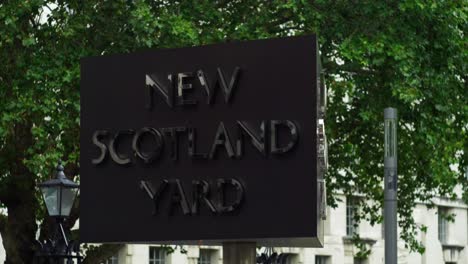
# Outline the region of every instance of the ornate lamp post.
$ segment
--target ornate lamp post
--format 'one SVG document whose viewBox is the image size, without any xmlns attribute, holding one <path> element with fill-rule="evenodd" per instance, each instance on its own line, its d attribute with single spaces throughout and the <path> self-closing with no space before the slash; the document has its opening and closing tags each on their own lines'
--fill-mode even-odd
<svg viewBox="0 0 468 264">
<path fill-rule="evenodd" d="M 59 160 L 55 179 L 48 180 L 38 185 L 42 193 L 49 215 L 57 220 L 57 229 L 53 238 L 46 241 L 45 242 L 37 241 L 38 247 L 36 254 L 36 263 L 65 263 L 62 261 L 67 260 L 66 264 L 72 264 L 75 258 L 79 264 L 81 259 L 79 252 L 79 244 L 75 241 L 69 241 L 62 224 L 65 218 L 69 216 L 77 194 L 79 189 L 79 184 L 67 179 L 64 173 L 64 168 Z"/>
</svg>

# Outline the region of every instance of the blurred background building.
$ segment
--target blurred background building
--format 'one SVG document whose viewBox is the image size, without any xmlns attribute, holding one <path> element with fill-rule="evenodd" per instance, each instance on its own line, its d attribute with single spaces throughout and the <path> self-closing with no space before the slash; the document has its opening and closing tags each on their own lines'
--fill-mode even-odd
<svg viewBox="0 0 468 264">
<path fill-rule="evenodd" d="M 353 216 L 359 208 L 356 201 L 363 198 L 358 196 L 348 197 L 341 195 L 341 201 L 336 209 L 328 208 L 328 217 L 325 223 L 325 248 L 273 248 L 276 253 L 285 253 L 289 255 L 287 264 L 384 264 L 384 232 L 381 224 L 371 225 L 365 221 L 356 224 Z M 413 213 L 417 226 L 427 226 L 427 232 L 418 233 L 417 239 L 422 242 L 426 249 L 424 254 L 412 252 L 405 248 L 403 240 L 398 243 L 398 264 L 468 264 L 468 230 L 467 205 L 460 200 L 452 200 L 441 198 L 434 200 L 436 206 L 430 209 L 424 204 L 418 204 Z M 222 264 L 222 247 L 214 246 L 183 246 L 186 252 L 181 253 L 179 247 L 173 253 L 167 254 L 166 248 L 161 245 L 140 245 L 130 244 L 123 247 L 119 253 L 102 264 Z M 360 250 L 352 242 L 353 234 L 359 234 L 370 253 L 366 259 L 362 259 L 355 257 Z M 445 216 L 453 215 L 453 221 Z M 261 248 L 258 253 L 264 252 Z"/>
<path fill-rule="evenodd" d="M 339 195 L 341 200 L 337 208 L 328 208 L 328 216 L 325 222 L 325 248 L 274 248 L 275 252 L 289 254 L 287 264 L 384 264 L 384 234 L 382 224 L 371 225 L 365 221 L 356 224 L 353 216 L 359 208 L 356 201 L 363 198 L 358 196 L 350 197 Z M 419 203 L 413 211 L 414 219 L 419 226 L 427 226 L 427 232 L 420 232 L 416 238 L 422 242 L 426 249 L 424 253 L 412 252 L 405 248 L 403 240 L 398 243 L 398 264 L 468 264 L 468 206 L 461 200 L 453 200 L 442 198 L 434 200 L 436 206 L 429 210 L 426 204 Z M 178 248 L 172 253 L 168 254 L 166 245 L 127 244 L 118 253 L 101 264 L 222 264 L 222 246 L 183 246 L 184 253 Z M 352 242 L 352 236 L 356 232 L 366 244 L 366 248 L 371 250 L 366 260 L 355 257 L 359 250 Z M 0 246 L 0 264 L 5 261 L 5 250 Z M 258 250 L 258 253 L 262 253 L 264 248 Z M 453 215 L 453 220 L 446 218 Z"/>
</svg>

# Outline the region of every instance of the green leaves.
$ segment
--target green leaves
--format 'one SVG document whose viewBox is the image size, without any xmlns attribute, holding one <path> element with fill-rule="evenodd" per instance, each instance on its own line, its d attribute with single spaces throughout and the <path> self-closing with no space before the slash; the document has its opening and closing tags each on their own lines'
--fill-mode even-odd
<svg viewBox="0 0 468 264">
<path fill-rule="evenodd" d="M 13 163 L 25 163 L 38 182 L 49 175 L 59 157 L 77 165 L 79 157 L 79 97 L 80 61 L 82 57 L 135 51 L 147 48 L 170 48 L 230 41 L 318 33 L 326 81 L 330 93 L 326 123 L 329 142 L 329 155 L 330 169 L 327 178 L 329 204 L 336 205 L 335 191 L 339 190 L 347 194 L 360 193 L 374 203 L 365 203 L 360 217 L 374 223 L 381 221 L 383 160 L 383 109 L 391 105 L 399 110 L 399 142 L 400 206 L 399 210 L 401 234 L 411 249 L 422 252 L 421 244 L 414 238 L 419 229 L 411 215 L 417 201 L 431 201 L 435 194 L 453 197 L 452 191 L 455 184 L 462 184 L 467 198 L 468 183 L 462 174 L 468 163 L 468 121 L 467 56 L 465 34 L 467 30 L 467 10 L 462 1 L 429 2 L 409 0 L 396 2 L 374 1 L 272 1 L 268 0 L 248 1 L 124 1 L 59 1 L 54 6 L 43 0 L 2 2 L 0 9 L 0 143 L 0 185 L 10 178 Z M 40 19 L 45 9 L 49 15 L 48 20 Z M 458 164 L 459 171 L 450 170 L 450 165 Z"/>
<path fill-rule="evenodd" d="M 36 43 L 36 39 L 33 37 L 27 37 L 22 40 L 22 45 L 26 47 L 34 45 Z"/>
<path fill-rule="evenodd" d="M 449 166 L 456 164 L 466 164 L 467 128 L 468 112 L 466 111 L 467 91 L 465 83 L 466 74 L 457 72 L 461 69 L 466 69 L 466 52 L 457 32 L 461 28 L 466 28 L 466 21 L 455 17 L 452 13 L 467 13 L 461 4 L 453 2 L 428 5 L 419 1 L 405 1 L 398 4 L 399 16 L 390 17 L 395 7 L 390 5 L 382 9 L 379 4 L 348 8 L 348 24 L 354 24 L 347 30 L 341 31 L 342 26 L 327 28 L 322 37 L 332 39 L 332 46 L 322 48 L 345 61 L 343 65 L 328 63 L 325 67 L 329 69 L 329 88 L 331 92 L 347 99 L 343 102 L 334 94 L 330 104 L 327 123 L 330 134 L 330 159 L 329 188 L 334 189 L 344 189 L 346 194 L 363 193 L 370 199 L 381 203 L 382 191 L 381 187 L 382 163 L 382 110 L 390 105 L 399 109 L 399 172 L 400 176 L 399 205 L 400 224 L 403 237 L 411 249 L 421 252 L 421 245 L 413 236 L 419 231 L 411 217 L 416 201 L 430 201 L 436 194 L 455 198 L 453 187 L 458 184 L 466 185 L 466 181 L 460 181 L 462 171 L 452 171 Z M 380 213 L 375 207 L 361 216 L 376 219 Z M 367 9 L 376 11 L 374 19 L 369 16 L 358 18 Z M 349 36 L 340 42 L 340 38 L 347 31 Z M 342 173 L 348 170 L 354 173 Z M 349 186 L 348 182 L 356 183 Z M 331 12 L 330 17 L 336 16 Z"/>
</svg>

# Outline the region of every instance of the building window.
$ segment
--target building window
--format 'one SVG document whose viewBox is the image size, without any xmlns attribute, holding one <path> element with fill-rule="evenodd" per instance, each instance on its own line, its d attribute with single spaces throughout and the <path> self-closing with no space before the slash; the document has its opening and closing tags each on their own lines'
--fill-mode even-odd
<svg viewBox="0 0 468 264">
<path fill-rule="evenodd" d="M 159 247 L 150 247 L 149 250 L 149 264 L 166 264 L 166 254 L 165 250 Z"/>
<path fill-rule="evenodd" d="M 200 249 L 198 261 L 198 264 L 212 264 L 211 258 L 212 256 L 212 250 L 206 249 Z"/>
<path fill-rule="evenodd" d="M 346 235 L 349 236 L 353 236 L 354 234 L 358 234 L 359 230 L 358 229 L 358 223 L 355 219 L 356 215 L 358 211 L 358 202 L 355 198 L 349 197 L 346 200 Z"/>
<path fill-rule="evenodd" d="M 447 241 L 447 232 L 448 224 L 447 220 L 448 212 L 447 208 L 441 207 L 439 207 L 438 210 L 438 237 L 440 242 L 442 243 L 446 243 Z"/>
<path fill-rule="evenodd" d="M 100 264 L 116 264 L 120 263 L 118 262 L 118 258 L 117 256 L 113 256 L 111 257 L 104 262 Z"/>
<path fill-rule="evenodd" d="M 315 264 L 331 264 L 329 263 L 330 257 L 328 256 L 321 256 L 317 255 L 316 257 L 315 255 Z"/>
<path fill-rule="evenodd" d="M 353 261 L 354 264 L 367 264 L 367 260 L 366 259 L 358 258 L 355 257 Z"/>
</svg>

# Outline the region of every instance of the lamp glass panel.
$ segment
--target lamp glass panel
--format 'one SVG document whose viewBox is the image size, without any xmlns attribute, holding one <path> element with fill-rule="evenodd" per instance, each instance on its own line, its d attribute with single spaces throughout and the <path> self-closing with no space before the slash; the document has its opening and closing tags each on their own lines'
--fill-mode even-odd
<svg viewBox="0 0 468 264">
<path fill-rule="evenodd" d="M 74 202 L 78 188 L 62 188 L 62 201 L 61 206 L 62 204 L 61 211 L 61 215 L 66 217 L 69 216 L 70 212 Z"/>
<path fill-rule="evenodd" d="M 42 187 L 41 190 L 42 191 L 44 200 L 50 216 L 55 216 L 59 215 L 59 201 L 60 203 L 59 194 L 59 189 L 58 185 L 53 187 Z"/>
</svg>

